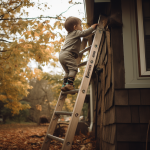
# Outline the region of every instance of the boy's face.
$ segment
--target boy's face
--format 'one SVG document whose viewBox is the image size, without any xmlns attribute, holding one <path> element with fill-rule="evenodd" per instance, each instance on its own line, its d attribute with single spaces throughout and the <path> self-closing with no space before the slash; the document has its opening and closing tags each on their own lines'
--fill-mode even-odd
<svg viewBox="0 0 150 150">
<path fill-rule="evenodd" d="M 74 30 L 78 30 L 82 31 L 81 21 L 76 25 L 74 26 Z"/>
</svg>

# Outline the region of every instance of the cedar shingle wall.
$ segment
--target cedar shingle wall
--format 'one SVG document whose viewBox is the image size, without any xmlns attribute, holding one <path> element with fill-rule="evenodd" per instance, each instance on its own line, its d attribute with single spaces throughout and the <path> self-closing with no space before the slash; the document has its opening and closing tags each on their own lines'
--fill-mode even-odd
<svg viewBox="0 0 150 150">
<path fill-rule="evenodd" d="M 150 89 L 126 89 L 122 90 L 115 90 L 114 102 L 115 106 L 115 116 L 116 130 L 117 150 L 124 150 L 124 146 L 125 147 L 129 150 L 135 149 L 138 150 L 145 150 L 146 146 L 146 137 L 147 133 L 148 123 L 150 119 Z M 150 144 L 148 144 L 148 149 L 150 149 Z M 150 137 L 149 135 L 148 142 L 150 142 Z"/>
<path fill-rule="evenodd" d="M 97 141 L 98 139 L 97 145 L 97 149 L 103 148 L 101 149 L 106 150 L 115 150 L 115 146 L 116 136 L 115 137 L 116 131 L 116 125 L 114 124 L 115 120 L 115 110 L 113 106 L 113 97 L 114 93 L 112 67 L 112 51 L 110 45 L 110 32 L 108 31 L 106 31 L 103 36 L 101 44 L 99 50 L 96 62 L 96 67 L 104 70 L 100 73 L 96 75 L 98 76 L 95 78 L 95 85 L 99 86 L 98 87 L 98 91 L 96 90 L 95 94 L 97 98 L 96 97 L 96 101 L 94 109 L 95 110 L 94 117 L 94 123 L 97 124 L 96 129 L 97 127 L 96 133 L 97 131 Z M 96 110 L 97 112 L 97 119 L 96 116 Z M 99 81 L 98 83 L 98 79 L 99 77 Z M 98 97 L 97 95 L 98 93 Z"/>
<path fill-rule="evenodd" d="M 145 150 L 146 142 L 146 138 L 148 123 L 150 119 L 150 89 L 116 89 L 115 86 L 115 77 L 114 75 L 112 50 L 110 46 L 110 34 L 108 30 L 104 34 L 96 62 L 96 67 L 104 70 L 98 75 L 94 76 L 95 92 L 94 122 L 95 126 L 93 130 L 97 132 L 97 149 L 106 150 L 135 150 L 133 149 L 140 150 Z M 150 135 L 148 140 L 150 143 Z M 148 144 L 148 148 L 150 148 L 150 144 Z M 95 117 L 97 112 L 97 118 Z"/>
<path fill-rule="evenodd" d="M 100 74 L 93 77 L 96 88 L 95 89 L 95 96 L 94 119 L 94 129 L 97 133 L 97 149 L 100 150 L 146 150 L 146 137 L 148 125 L 150 118 L 150 89 L 125 89 L 125 77 L 124 62 L 123 49 L 122 28 L 117 28 L 113 27 L 115 28 L 111 28 L 111 36 L 109 31 L 104 32 L 104 33 L 99 50 L 97 58 L 95 67 L 104 70 Z M 121 20 L 121 0 L 111 0 L 111 14 L 120 13 L 119 20 Z M 150 149 L 150 134 L 149 132 L 148 145 L 148 149 Z M 96 89 L 98 84 L 98 90 Z M 97 81 L 99 77 L 99 82 Z"/>
</svg>

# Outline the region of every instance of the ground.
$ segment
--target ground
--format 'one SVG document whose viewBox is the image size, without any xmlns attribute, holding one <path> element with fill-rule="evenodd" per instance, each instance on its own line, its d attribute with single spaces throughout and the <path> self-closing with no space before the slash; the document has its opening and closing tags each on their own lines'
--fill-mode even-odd
<svg viewBox="0 0 150 150">
<path fill-rule="evenodd" d="M 21 124 L 17 123 L 12 123 L 14 124 L 0 124 L 0 150 L 40 150 L 41 147 L 44 140 L 45 135 L 47 131 L 48 125 L 49 124 L 39 125 L 35 124 L 37 123 L 25 123 Z M 91 137 L 90 134 L 85 135 L 81 134 L 75 136 L 74 139 L 73 143 L 72 148 L 71 150 L 95 150 L 96 144 L 96 140 L 95 142 L 94 137 Z M 65 124 L 60 124 L 57 129 L 55 133 L 55 135 L 60 136 L 58 137 L 64 138 L 65 133 L 63 132 L 67 130 L 67 125 Z M 61 150 L 61 148 L 62 144 L 54 140 L 52 140 L 51 143 L 49 150 Z"/>
</svg>

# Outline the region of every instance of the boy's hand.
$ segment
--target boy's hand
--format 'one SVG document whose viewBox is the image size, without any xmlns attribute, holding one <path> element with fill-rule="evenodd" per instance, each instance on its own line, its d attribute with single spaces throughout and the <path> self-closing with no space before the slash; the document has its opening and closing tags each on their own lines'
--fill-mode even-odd
<svg viewBox="0 0 150 150">
<path fill-rule="evenodd" d="M 91 26 L 94 30 L 98 24 L 94 24 Z"/>
</svg>

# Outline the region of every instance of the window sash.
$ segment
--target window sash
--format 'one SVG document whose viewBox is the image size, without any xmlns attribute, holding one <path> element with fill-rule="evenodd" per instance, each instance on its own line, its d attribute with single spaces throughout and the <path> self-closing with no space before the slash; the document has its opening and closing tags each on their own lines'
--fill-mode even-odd
<svg viewBox="0 0 150 150">
<path fill-rule="evenodd" d="M 138 27 L 139 43 L 140 63 L 140 76 L 143 76 L 150 75 L 150 50 L 148 49 L 150 40 L 150 36 L 148 35 L 143 34 L 145 33 L 144 28 L 145 19 L 149 19 L 146 17 L 147 18 L 143 18 L 142 2 L 142 0 L 137 0 L 137 11 L 138 9 L 137 13 Z"/>
</svg>

